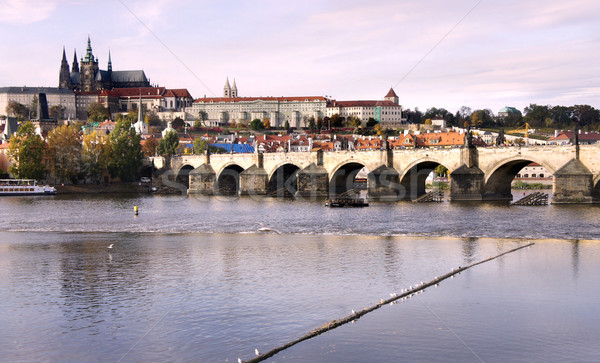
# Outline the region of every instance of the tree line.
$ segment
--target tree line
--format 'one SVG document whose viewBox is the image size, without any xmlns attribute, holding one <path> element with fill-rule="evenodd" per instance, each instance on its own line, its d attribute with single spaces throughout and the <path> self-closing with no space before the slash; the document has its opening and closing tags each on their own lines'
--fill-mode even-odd
<svg viewBox="0 0 600 363">
<path fill-rule="evenodd" d="M 432 107 L 423 112 L 416 110 L 405 109 L 404 114 L 409 123 L 424 124 L 431 123 L 431 119 L 438 118 L 445 119 L 447 126 L 496 128 L 501 127 L 520 127 L 527 123 L 533 128 L 574 129 L 582 129 L 586 131 L 600 131 L 600 110 L 588 105 L 558 106 L 531 104 L 524 109 L 524 113 L 516 112 L 510 112 L 506 115 L 499 116 L 494 114 L 491 109 L 478 109 L 473 111 L 469 106 L 462 106 L 455 114 L 443 108 Z"/>
<path fill-rule="evenodd" d="M 88 179 L 99 184 L 103 172 L 108 171 L 113 178 L 118 177 L 122 181 L 126 182 L 135 180 L 137 170 L 141 165 L 143 154 L 139 136 L 131 126 L 131 120 L 124 118 L 117 122 L 113 131 L 109 133 L 94 131 L 89 134 L 82 135 L 75 125 L 64 125 L 57 127 L 49 132 L 45 140 L 37 133 L 34 125 L 29 121 L 22 124 L 15 136 L 11 137 L 8 154 L 13 162 L 8 171 L 17 178 L 32 179 L 42 179 L 53 178 L 55 183 L 68 181 L 74 183 L 82 179 Z"/>
</svg>

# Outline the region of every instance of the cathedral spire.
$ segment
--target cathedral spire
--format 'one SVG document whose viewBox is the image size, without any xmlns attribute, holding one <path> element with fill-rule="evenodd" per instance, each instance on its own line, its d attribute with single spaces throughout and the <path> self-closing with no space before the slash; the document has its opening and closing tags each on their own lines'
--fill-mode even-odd
<svg viewBox="0 0 600 363">
<path fill-rule="evenodd" d="M 108 63 L 107 70 L 108 72 L 112 72 L 112 66 L 110 50 L 109 49 L 108 58 Z"/>
<path fill-rule="evenodd" d="M 77 58 L 76 49 L 74 49 L 74 54 L 72 68 L 72 72 L 76 72 L 77 73 L 79 72 L 79 68 Z"/>
<path fill-rule="evenodd" d="M 86 50 L 86 54 L 83 60 L 85 62 L 94 62 L 95 60 L 94 56 L 93 56 L 91 44 L 90 36 L 88 33 L 88 37 Z"/>
<path fill-rule="evenodd" d="M 233 86 L 231 90 L 231 97 L 235 98 L 238 97 L 238 91 L 235 79 L 235 77 L 233 81 Z"/>
<path fill-rule="evenodd" d="M 66 53 L 64 45 L 63 48 L 62 62 L 67 62 L 66 57 Z"/>
<path fill-rule="evenodd" d="M 60 70 L 59 75 L 59 88 L 64 88 L 68 89 L 71 88 L 71 81 L 70 77 L 69 66 L 66 57 L 66 52 L 64 46 L 63 47 L 63 53 L 62 57 Z"/>
</svg>

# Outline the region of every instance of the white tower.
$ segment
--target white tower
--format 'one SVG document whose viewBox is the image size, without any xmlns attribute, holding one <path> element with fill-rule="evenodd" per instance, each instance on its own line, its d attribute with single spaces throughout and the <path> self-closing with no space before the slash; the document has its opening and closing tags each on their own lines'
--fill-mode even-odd
<svg viewBox="0 0 600 363">
<path fill-rule="evenodd" d="M 223 97 L 228 98 L 232 97 L 232 90 L 228 79 L 227 77 L 226 83 L 224 87 L 224 90 Z"/>
</svg>

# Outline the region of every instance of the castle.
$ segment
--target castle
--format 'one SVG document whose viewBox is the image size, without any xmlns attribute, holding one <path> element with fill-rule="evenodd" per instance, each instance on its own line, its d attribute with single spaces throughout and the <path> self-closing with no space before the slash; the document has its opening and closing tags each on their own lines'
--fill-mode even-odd
<svg viewBox="0 0 600 363">
<path fill-rule="evenodd" d="M 102 90 L 111 90 L 115 88 L 152 87 L 143 70 L 121 71 L 113 71 L 111 59 L 109 50 L 108 59 L 107 70 L 100 70 L 98 58 L 93 55 L 90 38 L 88 34 L 87 46 L 85 57 L 81 58 L 80 65 L 77 60 L 76 50 L 74 54 L 72 67 L 69 71 L 69 65 L 66 58 L 66 53 L 64 47 L 59 76 L 59 88 L 86 92 Z"/>
</svg>

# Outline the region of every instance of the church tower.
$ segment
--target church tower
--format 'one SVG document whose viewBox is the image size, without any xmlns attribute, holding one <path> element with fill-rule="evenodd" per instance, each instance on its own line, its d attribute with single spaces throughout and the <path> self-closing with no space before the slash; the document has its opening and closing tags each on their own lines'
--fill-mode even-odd
<svg viewBox="0 0 600 363">
<path fill-rule="evenodd" d="M 81 91 L 92 91 L 96 90 L 95 78 L 98 71 L 98 59 L 94 57 L 92 51 L 91 42 L 88 34 L 88 39 L 85 57 L 81 59 L 81 68 L 80 72 L 81 76 Z"/>
<path fill-rule="evenodd" d="M 77 59 L 76 49 L 74 49 L 74 54 L 72 68 L 71 72 L 74 73 L 79 73 L 79 67 Z"/>
<path fill-rule="evenodd" d="M 231 90 L 231 97 L 233 98 L 237 98 L 238 96 L 238 90 L 236 84 L 235 78 L 234 77 L 233 86 Z"/>
<path fill-rule="evenodd" d="M 226 83 L 224 87 L 224 91 L 223 96 L 224 98 L 228 98 L 232 97 L 232 90 L 228 79 L 227 77 Z"/>
<path fill-rule="evenodd" d="M 394 103 L 398 105 L 399 103 L 399 98 L 393 89 L 393 87 L 391 87 L 389 91 L 384 98 L 384 100 L 393 102 Z"/>
<path fill-rule="evenodd" d="M 71 89 L 71 81 L 68 63 L 66 59 L 66 55 L 64 47 L 63 48 L 63 54 L 61 62 L 61 66 L 59 76 L 59 88 Z"/>
</svg>

